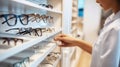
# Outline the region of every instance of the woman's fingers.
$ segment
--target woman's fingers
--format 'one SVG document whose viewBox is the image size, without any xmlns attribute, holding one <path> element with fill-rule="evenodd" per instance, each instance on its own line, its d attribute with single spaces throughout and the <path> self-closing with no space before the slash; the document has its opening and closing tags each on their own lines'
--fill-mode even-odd
<svg viewBox="0 0 120 67">
<path fill-rule="evenodd" d="M 59 45 L 59 47 L 73 47 L 73 45 L 71 44 L 63 44 Z"/>
<path fill-rule="evenodd" d="M 60 47 L 69 47 L 73 46 L 73 39 L 75 39 L 67 35 L 63 34 L 61 34 L 57 35 L 54 39 L 56 41 L 60 41 L 62 43 L 58 44 Z"/>
<path fill-rule="evenodd" d="M 73 46 L 73 44 L 62 41 L 60 41 L 62 42 L 58 44 L 58 46 L 63 47 L 69 47 Z"/>
<path fill-rule="evenodd" d="M 57 36 L 62 37 L 68 36 L 65 34 L 60 34 Z"/>
<path fill-rule="evenodd" d="M 67 36 L 64 34 L 60 34 L 56 36 L 55 36 L 54 40 L 57 41 L 58 40 L 62 40 L 62 36 L 63 37 Z"/>
</svg>

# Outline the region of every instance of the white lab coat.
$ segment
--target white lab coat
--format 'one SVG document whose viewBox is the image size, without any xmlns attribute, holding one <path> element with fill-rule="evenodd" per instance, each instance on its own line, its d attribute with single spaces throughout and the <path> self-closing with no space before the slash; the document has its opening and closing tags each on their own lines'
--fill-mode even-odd
<svg viewBox="0 0 120 67">
<path fill-rule="evenodd" d="M 99 37 L 98 38 L 98 39 L 95 43 L 93 47 L 92 56 L 92 58 L 91 67 L 120 67 L 119 65 L 120 61 L 120 10 L 117 14 L 113 14 L 108 17 L 105 22 L 104 27 L 101 32 Z"/>
</svg>

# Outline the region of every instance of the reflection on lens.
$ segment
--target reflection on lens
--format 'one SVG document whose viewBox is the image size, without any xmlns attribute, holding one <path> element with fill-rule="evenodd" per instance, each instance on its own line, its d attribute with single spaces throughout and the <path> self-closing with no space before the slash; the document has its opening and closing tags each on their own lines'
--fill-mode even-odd
<svg viewBox="0 0 120 67">
<path fill-rule="evenodd" d="M 20 63 L 17 63 L 13 66 L 16 67 L 22 67 Z"/>
<path fill-rule="evenodd" d="M 24 65 L 24 67 L 27 67 L 29 64 L 29 59 L 27 59 L 29 58 L 25 59 L 23 63 Z"/>
</svg>

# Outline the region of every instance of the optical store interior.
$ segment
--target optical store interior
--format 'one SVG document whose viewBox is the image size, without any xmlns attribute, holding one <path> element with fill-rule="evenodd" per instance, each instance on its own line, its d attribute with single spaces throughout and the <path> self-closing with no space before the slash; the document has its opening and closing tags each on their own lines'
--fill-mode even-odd
<svg viewBox="0 0 120 67">
<path fill-rule="evenodd" d="M 100 31 L 103 27 L 104 22 L 107 16 L 108 17 L 111 13 L 111 11 L 104 11 L 96 2 L 96 0 L 0 0 L 0 67 L 90 67 L 91 61 L 91 54 L 87 53 L 86 51 L 82 49 L 77 46 L 69 47 L 61 47 L 58 45 L 62 42 L 54 40 L 55 36 L 56 36 L 63 33 L 69 35 L 73 37 L 87 41 L 91 43 L 94 43 L 98 37 Z"/>
</svg>

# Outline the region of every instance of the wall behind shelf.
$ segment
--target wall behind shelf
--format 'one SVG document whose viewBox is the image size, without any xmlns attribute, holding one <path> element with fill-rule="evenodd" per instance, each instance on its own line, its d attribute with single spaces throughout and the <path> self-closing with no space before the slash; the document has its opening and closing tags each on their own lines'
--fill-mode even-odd
<svg viewBox="0 0 120 67">
<path fill-rule="evenodd" d="M 84 16 L 83 20 L 84 18 L 83 23 L 83 29 L 85 37 L 84 39 L 87 41 L 92 42 L 90 43 L 94 43 L 98 36 L 98 32 L 101 18 L 101 10 L 100 6 L 96 3 L 96 0 L 86 0 L 85 3 L 84 12 Z"/>
</svg>

